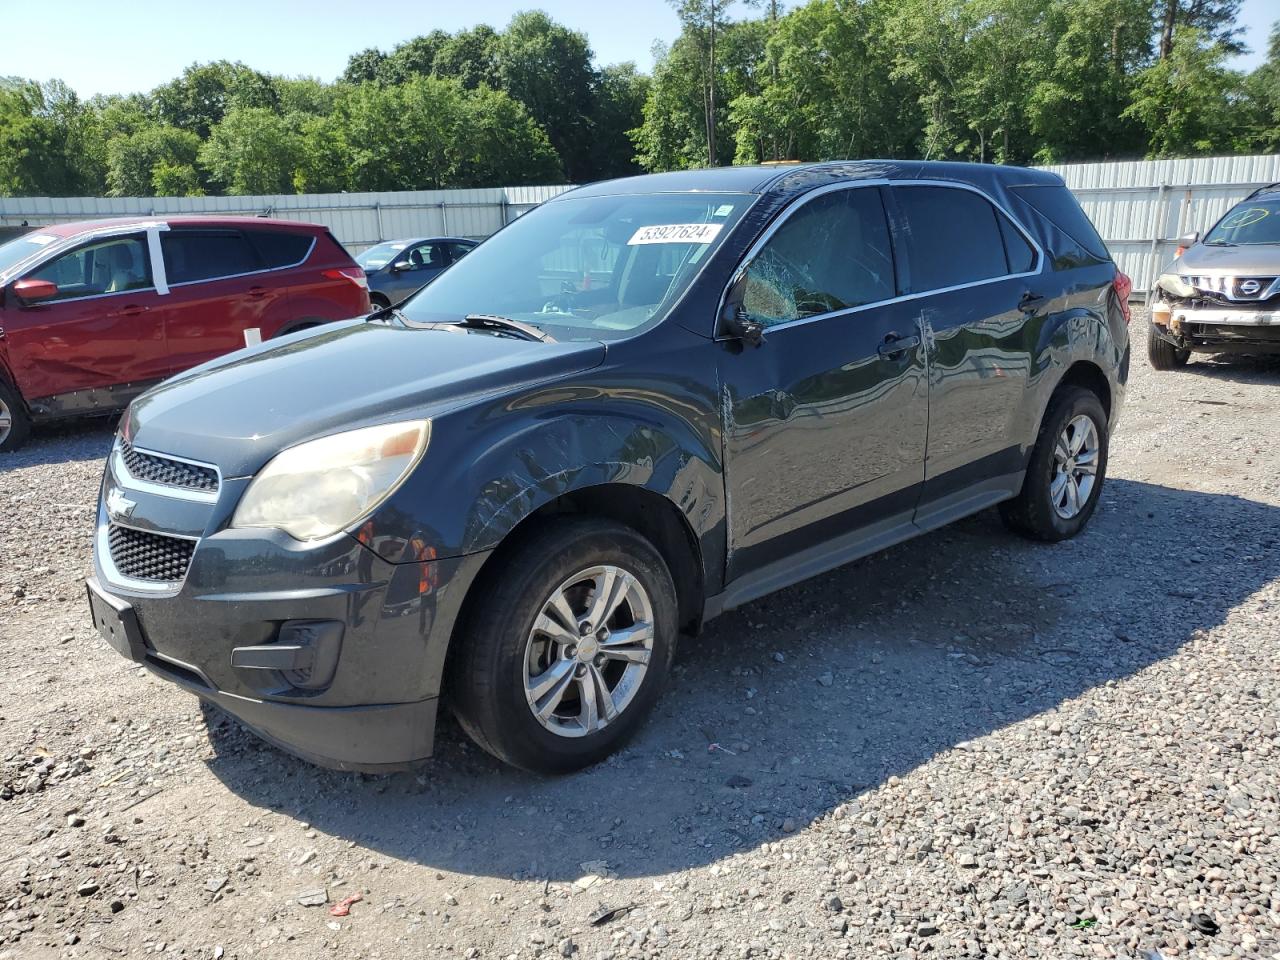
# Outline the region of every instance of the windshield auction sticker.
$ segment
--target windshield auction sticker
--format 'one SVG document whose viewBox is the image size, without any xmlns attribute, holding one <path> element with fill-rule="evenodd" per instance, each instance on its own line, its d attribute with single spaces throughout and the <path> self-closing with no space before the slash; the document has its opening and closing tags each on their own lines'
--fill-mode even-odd
<svg viewBox="0 0 1280 960">
<path fill-rule="evenodd" d="M 697 223 L 693 224 L 672 224 L 645 226 L 638 229 L 628 241 L 628 245 L 636 245 L 662 243 L 711 243 L 723 228 L 723 224 L 715 223 Z"/>
</svg>

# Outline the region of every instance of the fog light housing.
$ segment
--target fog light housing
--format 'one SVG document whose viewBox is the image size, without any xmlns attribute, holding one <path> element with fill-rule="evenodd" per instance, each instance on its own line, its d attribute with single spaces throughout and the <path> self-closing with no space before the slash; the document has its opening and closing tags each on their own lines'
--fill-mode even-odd
<svg viewBox="0 0 1280 960">
<path fill-rule="evenodd" d="M 337 621 L 319 621 L 295 620 L 282 623 L 276 641 L 270 644 L 233 648 L 231 666 L 244 669 L 278 672 L 292 687 L 308 690 L 323 689 L 332 683 L 341 650 L 344 625 Z"/>
</svg>

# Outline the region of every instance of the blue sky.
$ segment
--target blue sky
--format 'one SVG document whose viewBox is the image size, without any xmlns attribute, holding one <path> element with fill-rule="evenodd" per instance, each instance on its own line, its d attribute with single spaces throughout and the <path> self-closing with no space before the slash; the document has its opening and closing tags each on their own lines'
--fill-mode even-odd
<svg viewBox="0 0 1280 960">
<path fill-rule="evenodd" d="M 643 70 L 652 67 L 651 47 L 656 40 L 671 40 L 679 30 L 676 18 L 666 0 L 459 0 L 356 4 L 346 0 L 220 0 L 199 4 L 169 0 L 126 0 L 110 4 L 97 0 L 61 0 L 55 8 L 36 2 L 1 0 L 6 37 L 0 56 L 0 75 L 63 79 L 82 95 L 145 91 L 175 76 L 190 62 L 220 59 L 240 60 L 267 73 L 318 76 L 328 81 L 340 73 L 349 55 L 369 46 L 385 48 L 435 28 L 451 31 L 481 23 L 502 27 L 517 10 L 540 6 L 561 22 L 586 33 L 601 64 L 633 59 Z M 1271 23 L 1280 17 L 1275 0 L 1244 0 L 1241 20 L 1254 53 L 1234 64 L 1244 70 L 1260 64 Z M 56 17 L 58 28 L 50 30 L 50 16 Z"/>
</svg>

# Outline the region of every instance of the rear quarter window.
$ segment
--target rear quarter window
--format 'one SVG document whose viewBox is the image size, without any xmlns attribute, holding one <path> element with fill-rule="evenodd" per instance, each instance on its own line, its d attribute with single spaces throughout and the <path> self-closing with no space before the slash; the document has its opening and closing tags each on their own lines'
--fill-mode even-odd
<svg viewBox="0 0 1280 960">
<path fill-rule="evenodd" d="M 306 257 L 312 246 L 314 239 L 313 234 L 281 230 L 262 230 L 256 229 L 247 231 L 249 239 L 267 269 L 276 269 L 297 265 Z"/>
<path fill-rule="evenodd" d="M 167 278 L 170 284 L 204 281 L 239 275 L 262 269 L 258 256 L 239 230 L 212 230 L 206 231 L 177 229 L 161 233 L 161 245 Z"/>
<path fill-rule="evenodd" d="M 1025 185 L 1011 188 L 1010 192 L 1028 206 L 1058 232 L 1062 237 L 1051 237 L 1051 252 L 1057 268 L 1082 265 L 1091 262 L 1110 260 L 1110 255 L 1101 237 L 1075 198 L 1065 186 L 1049 185 Z"/>
</svg>

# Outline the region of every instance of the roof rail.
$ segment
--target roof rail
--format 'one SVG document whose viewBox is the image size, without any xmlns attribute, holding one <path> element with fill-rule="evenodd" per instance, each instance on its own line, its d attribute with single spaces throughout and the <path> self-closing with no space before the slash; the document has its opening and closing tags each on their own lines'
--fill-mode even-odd
<svg viewBox="0 0 1280 960">
<path fill-rule="evenodd" d="M 1258 188 L 1249 194 L 1245 199 L 1250 200 L 1262 194 L 1280 190 L 1280 182 L 1274 182 Z"/>
</svg>

